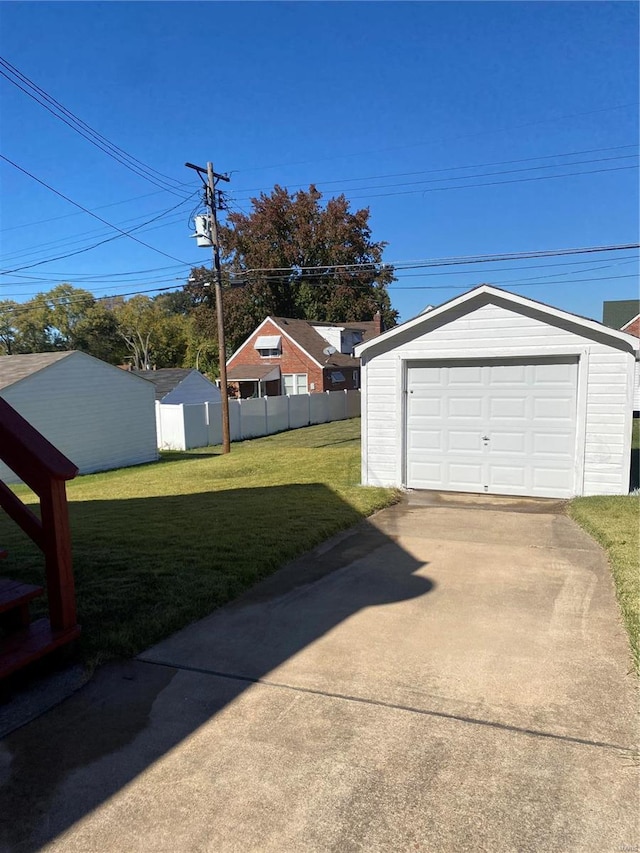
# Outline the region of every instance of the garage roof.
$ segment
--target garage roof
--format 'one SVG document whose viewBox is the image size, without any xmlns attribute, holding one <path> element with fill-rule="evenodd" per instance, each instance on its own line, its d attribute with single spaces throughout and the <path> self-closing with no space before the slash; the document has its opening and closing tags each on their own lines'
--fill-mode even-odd
<svg viewBox="0 0 640 853">
<path fill-rule="evenodd" d="M 56 352 L 10 355 L 0 356 L 0 388 L 5 388 L 18 382 L 58 361 L 70 356 L 73 351 L 66 351 L 62 352 Z"/>
<path fill-rule="evenodd" d="M 549 306 L 544 303 L 520 296 L 490 285 L 481 285 L 435 308 L 391 329 L 368 342 L 364 342 L 355 348 L 354 353 L 358 358 L 368 350 L 390 341 L 395 337 L 416 328 L 418 334 L 421 326 L 429 326 L 435 318 L 444 316 L 468 302 L 478 301 L 483 296 L 494 297 L 502 303 L 509 303 L 515 308 L 529 308 L 548 316 L 550 321 L 561 320 L 611 339 L 612 345 L 614 341 L 628 343 L 633 351 L 638 351 L 638 339 L 626 333 L 609 328 L 601 323 L 566 311 Z"/>
</svg>

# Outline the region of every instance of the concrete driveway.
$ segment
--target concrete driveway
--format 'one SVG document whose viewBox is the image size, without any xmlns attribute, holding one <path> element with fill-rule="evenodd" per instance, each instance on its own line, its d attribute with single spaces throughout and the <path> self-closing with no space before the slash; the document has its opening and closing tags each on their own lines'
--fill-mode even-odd
<svg viewBox="0 0 640 853">
<path fill-rule="evenodd" d="M 68 701 L 8 737 L 0 745 L 0 814 L 4 819 L 4 850 L 117 851 L 274 851 L 519 851 L 619 851 L 640 849 L 637 814 L 636 688 L 604 554 L 552 501 L 475 501 L 415 496 L 295 562 L 237 602 L 147 651 L 134 663 L 107 667 Z"/>
</svg>

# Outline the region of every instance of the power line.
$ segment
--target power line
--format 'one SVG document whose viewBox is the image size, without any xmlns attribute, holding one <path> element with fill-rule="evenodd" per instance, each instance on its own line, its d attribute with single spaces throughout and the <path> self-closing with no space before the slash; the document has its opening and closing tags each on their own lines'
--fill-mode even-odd
<svg viewBox="0 0 640 853">
<path fill-rule="evenodd" d="M 561 249 L 537 250 L 522 252 L 480 255 L 460 256 L 454 256 L 442 258 L 384 262 L 377 263 L 371 262 L 362 262 L 351 264 L 304 266 L 303 270 L 318 270 L 366 268 L 381 267 L 389 267 L 395 270 L 433 267 L 527 259 L 541 257 L 560 257 L 569 255 L 586 254 L 631 250 L 640 248 L 640 243 L 629 243 L 604 246 L 597 246 Z M 291 274 L 294 270 L 290 267 L 274 267 L 252 268 L 234 271 L 238 274 L 244 274 L 260 272 L 277 272 L 282 271 Z"/>
<path fill-rule="evenodd" d="M 115 230 L 120 234 L 128 237 L 135 242 L 169 259 L 174 260 L 180 263 L 186 263 L 171 255 L 148 244 L 104 219 L 87 208 L 55 189 L 45 182 L 14 162 L 4 155 L 0 154 L 0 158 L 53 193 L 99 221 Z M 0 274 L 5 274 L 15 272 L 25 268 L 36 266 L 41 262 L 2 272 Z"/>
<path fill-rule="evenodd" d="M 75 217 L 81 214 L 75 212 L 39 220 L 30 220 L 26 223 L 0 228 L 0 233 L 30 227 L 40 224 L 45 224 L 63 219 Z M 156 191 L 132 197 L 103 205 L 98 205 L 93 208 L 96 210 L 100 210 L 128 203 L 160 194 L 165 190 L 156 190 Z M 185 182 L 181 184 L 182 187 L 191 186 L 191 182 Z"/>
<path fill-rule="evenodd" d="M 12 84 L 75 132 L 120 164 L 152 184 L 175 194 L 179 182 L 151 167 L 113 143 L 69 110 L 5 59 L 0 56 L 0 74 Z"/>
<path fill-rule="evenodd" d="M 625 145 L 557 153 L 548 155 L 541 155 L 533 157 L 476 164 L 459 165 L 408 172 L 391 173 L 380 175 L 347 178 L 324 181 L 310 181 L 300 184 L 296 184 L 292 186 L 300 188 L 311 185 L 318 187 L 339 184 L 370 180 L 378 180 L 453 171 L 458 171 L 475 168 L 487 168 L 495 166 L 510 165 L 554 158 L 579 156 L 585 154 L 624 150 L 632 148 L 637 151 L 637 143 Z M 237 192 L 260 192 L 272 189 L 271 187 L 254 187 L 250 188 L 239 188 Z M 558 168 L 568 164 L 550 164 L 546 166 L 540 166 L 537 168 Z"/>
<path fill-rule="evenodd" d="M 184 269 L 183 264 L 164 267 L 105 274 L 59 272 L 55 273 L 51 272 L 38 276 L 22 275 L 18 274 L 12 277 L 45 284 L 63 280 L 67 283 L 73 283 L 74 278 L 78 282 L 111 283 L 112 278 L 130 277 L 176 269 Z M 397 278 L 462 275 L 475 275 L 475 270 L 452 270 L 432 272 L 409 273 L 402 275 L 405 269 L 413 269 L 409 266 L 405 268 L 388 264 L 394 268 L 394 276 Z M 501 267 L 487 269 L 486 272 L 497 272 L 552 268 L 560 266 L 577 266 L 592 263 L 591 259 L 586 260 L 562 262 L 549 264 Z M 616 260 L 620 262 L 630 263 L 639 261 L 637 256 L 626 255 Z M 191 268 L 196 268 L 202 265 L 197 261 L 193 261 Z M 9 286 L 13 283 L 7 282 L 4 286 Z"/>
<path fill-rule="evenodd" d="M 372 150 L 355 152 L 311 160 L 233 170 L 238 173 L 267 170 L 273 168 L 288 168 L 292 166 L 308 165 L 320 162 L 328 162 L 356 156 L 364 156 L 420 147 L 436 143 L 448 142 L 522 129 L 528 128 L 542 124 L 547 124 L 581 117 L 624 109 L 633 108 L 637 109 L 637 102 L 631 102 L 617 105 L 544 119 L 539 119 L 531 122 L 451 137 L 429 140 L 408 145 Z"/>
<path fill-rule="evenodd" d="M 41 243 L 37 250 L 30 249 L 11 252 L 2 256 L 2 263 L 16 262 L 26 256 L 27 261 L 34 260 L 39 256 L 51 250 L 53 246 L 63 247 L 84 244 L 90 236 L 101 237 L 111 232 L 102 228 L 89 230 L 76 235 L 78 239 L 61 238 Z M 188 198 L 166 210 L 154 212 L 151 219 L 140 222 L 145 216 L 136 216 L 117 223 L 121 227 L 128 231 L 142 229 L 149 223 L 169 217 L 172 212 L 188 204 L 192 200 Z M 184 214 L 173 215 L 168 222 L 156 227 L 164 227 L 180 220 Z M 139 222 L 135 228 L 124 228 L 130 223 Z M 144 230 L 154 230 L 150 228 Z"/>
<path fill-rule="evenodd" d="M 364 199 L 413 194 L 438 192 L 528 182 L 563 178 L 573 176 L 587 175 L 606 172 L 611 172 L 638 168 L 637 165 L 602 169 L 588 170 L 582 170 L 575 172 L 569 172 L 557 175 L 548 175 L 499 181 L 454 185 L 442 187 L 433 187 L 414 190 L 404 190 L 385 193 L 373 193 L 365 195 L 356 195 L 350 196 L 349 201 Z M 504 172 L 487 173 L 483 175 L 454 177 L 425 181 L 407 182 L 401 186 L 409 186 L 448 181 L 467 180 L 473 177 L 480 177 L 511 173 L 515 171 L 529 171 L 527 170 L 508 170 Z M 250 201 L 250 198 L 235 199 L 237 202 Z M 357 192 L 369 189 L 368 187 L 358 187 Z M 559 168 L 549 166 L 533 168 Z M 386 188 L 387 187 L 371 187 L 371 189 Z M 604 158 L 607 159 L 627 159 L 626 158 Z M 600 162 L 596 160 L 583 162 Z M 388 185 L 389 189 L 394 185 Z M 562 164 L 566 166 L 573 164 Z"/>
</svg>

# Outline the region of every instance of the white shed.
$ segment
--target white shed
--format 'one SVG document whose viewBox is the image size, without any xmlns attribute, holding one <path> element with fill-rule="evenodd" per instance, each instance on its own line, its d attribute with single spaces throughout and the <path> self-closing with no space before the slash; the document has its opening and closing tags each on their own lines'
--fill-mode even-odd
<svg viewBox="0 0 640 853">
<path fill-rule="evenodd" d="M 629 487 L 634 370 L 638 339 L 603 325 L 484 284 L 355 348 L 362 361 L 362 483 L 372 485 L 479 493 L 567 498 L 578 495 L 627 494 Z"/>
<path fill-rule="evenodd" d="M 154 393 L 153 385 L 127 372 L 79 351 L 0 356 L 0 395 L 62 452 L 77 465 L 81 473 L 86 473 L 134 465 L 157 459 Z M 17 477 L 0 463 L 0 478 L 6 482 L 17 482 Z"/>
<path fill-rule="evenodd" d="M 220 402 L 221 396 L 219 388 L 206 377 L 196 369 L 168 368 L 163 368 L 155 370 L 135 370 L 131 372 L 153 383 L 155 387 L 155 399 L 158 404 L 167 405 L 203 403 L 215 403 Z"/>
</svg>

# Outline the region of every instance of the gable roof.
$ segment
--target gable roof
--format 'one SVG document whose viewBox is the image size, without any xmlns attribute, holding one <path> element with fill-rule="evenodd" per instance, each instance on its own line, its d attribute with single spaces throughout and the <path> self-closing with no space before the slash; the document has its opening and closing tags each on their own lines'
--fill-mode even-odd
<svg viewBox="0 0 640 853">
<path fill-rule="evenodd" d="M 630 322 L 640 314 L 640 299 L 633 299 L 631 300 L 612 300 L 603 302 L 603 324 L 611 328 L 618 329 L 622 329 Z"/>
<path fill-rule="evenodd" d="M 343 330 L 362 331 L 364 340 L 368 340 L 378 334 L 378 326 L 375 320 L 370 321 L 335 323 L 302 319 L 268 316 L 252 333 L 228 360 L 228 366 L 246 345 L 266 323 L 270 322 L 281 330 L 284 336 L 294 343 L 300 349 L 307 354 L 318 367 L 336 368 L 345 367 L 354 367 L 354 359 L 352 355 L 336 352 L 328 357 L 324 352 L 328 345 L 327 341 L 316 328 L 333 328 Z"/>
<path fill-rule="evenodd" d="M 0 388 L 5 388 L 18 382 L 71 355 L 73 351 L 66 351 L 62 352 L 51 352 L 0 356 Z"/>
<path fill-rule="evenodd" d="M 552 319 L 565 321 L 592 332 L 596 332 L 615 341 L 628 343 L 635 352 L 638 348 L 638 341 L 628 334 L 608 327 L 600 323 L 528 298 L 523 297 L 493 286 L 484 284 L 453 298 L 439 306 L 383 333 L 371 341 L 366 341 L 355 348 L 355 354 L 359 357 L 374 345 L 388 341 L 398 335 L 433 323 L 434 318 L 445 316 L 468 302 L 477 301 L 483 296 L 489 296 L 511 304 L 515 310 L 519 308 L 532 308 Z"/>
<path fill-rule="evenodd" d="M 193 368 L 181 369 L 183 368 L 165 368 L 153 370 L 136 370 L 126 371 L 151 382 L 155 385 L 155 399 L 160 401 L 170 393 L 188 377 L 191 373 L 196 373 L 208 382 L 209 380 Z"/>
<path fill-rule="evenodd" d="M 640 313 L 626 323 L 620 330 L 635 336 L 640 336 Z"/>
</svg>

